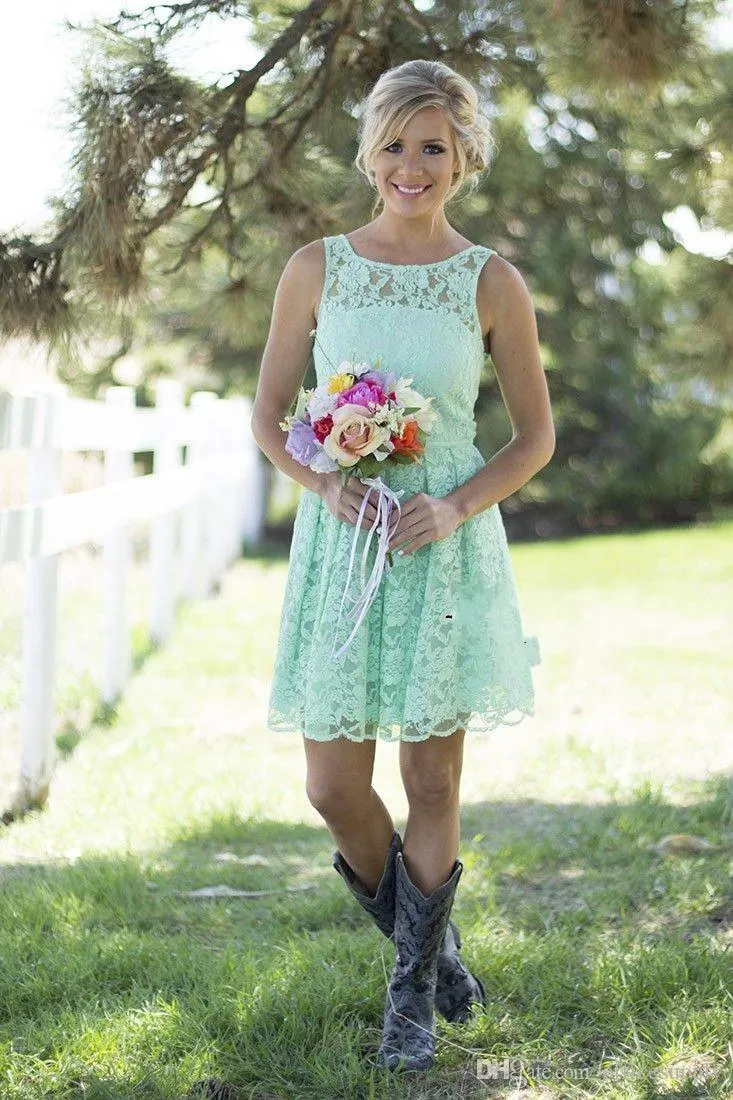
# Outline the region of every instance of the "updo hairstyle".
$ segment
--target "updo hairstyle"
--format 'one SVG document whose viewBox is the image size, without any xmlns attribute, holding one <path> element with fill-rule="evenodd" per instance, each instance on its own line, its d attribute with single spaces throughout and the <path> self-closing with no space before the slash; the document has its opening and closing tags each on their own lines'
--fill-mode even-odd
<svg viewBox="0 0 733 1100">
<path fill-rule="evenodd" d="M 491 121 L 482 111 L 477 90 L 470 81 L 443 62 L 426 59 L 412 59 L 382 73 L 363 102 L 359 126 L 359 147 L 354 163 L 372 188 L 376 189 L 374 162 L 377 153 L 397 139 L 404 125 L 420 110 L 426 107 L 438 107 L 444 111 L 453 134 L 453 148 L 455 163 L 453 179 L 445 201 L 450 202 L 467 181 L 471 181 L 475 189 L 481 173 L 490 165 L 496 150 Z M 377 194 L 371 217 L 382 203 L 382 196 Z"/>
</svg>

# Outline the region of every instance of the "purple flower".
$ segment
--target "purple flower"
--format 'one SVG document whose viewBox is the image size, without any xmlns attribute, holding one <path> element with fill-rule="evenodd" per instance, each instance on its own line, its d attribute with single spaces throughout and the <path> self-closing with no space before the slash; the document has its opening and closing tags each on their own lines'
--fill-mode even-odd
<svg viewBox="0 0 733 1100">
<path fill-rule="evenodd" d="M 398 380 L 398 375 L 394 372 L 381 369 L 374 369 L 366 372 L 359 379 L 360 382 L 368 382 L 380 386 L 386 394 L 394 390 Z"/>
<path fill-rule="evenodd" d="M 299 420 L 293 424 L 288 433 L 285 445 L 286 452 L 302 465 L 307 466 L 321 446 L 311 425 Z"/>
</svg>

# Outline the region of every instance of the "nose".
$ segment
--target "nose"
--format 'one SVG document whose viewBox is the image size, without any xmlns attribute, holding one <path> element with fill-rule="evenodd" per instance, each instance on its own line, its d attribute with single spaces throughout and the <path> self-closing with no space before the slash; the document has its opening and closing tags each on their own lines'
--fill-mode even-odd
<svg viewBox="0 0 733 1100">
<path fill-rule="evenodd" d="M 403 153 L 399 162 L 400 170 L 406 178 L 419 180 L 424 173 L 424 167 L 421 155 L 420 153 L 412 154 Z"/>
</svg>

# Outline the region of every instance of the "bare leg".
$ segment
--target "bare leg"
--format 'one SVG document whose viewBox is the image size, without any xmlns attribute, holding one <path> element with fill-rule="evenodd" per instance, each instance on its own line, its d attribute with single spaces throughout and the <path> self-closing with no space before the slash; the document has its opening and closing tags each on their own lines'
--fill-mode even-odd
<svg viewBox="0 0 733 1100">
<path fill-rule="evenodd" d="M 435 736 L 421 742 L 402 742 L 400 746 L 400 766 L 409 806 L 409 813 L 403 840 L 403 851 L 406 868 L 413 882 L 426 897 L 448 880 L 457 857 L 460 838 L 460 808 L 459 803 L 465 729 L 460 729 L 448 737 Z"/>
<path fill-rule="evenodd" d="M 310 802 L 323 818 L 338 849 L 371 894 L 375 894 L 384 869 L 386 857 L 395 828 L 387 808 L 371 785 L 376 744 L 373 740 L 354 742 L 342 737 L 326 742 L 320 742 L 303 737 L 307 766 L 306 792 Z"/>
</svg>

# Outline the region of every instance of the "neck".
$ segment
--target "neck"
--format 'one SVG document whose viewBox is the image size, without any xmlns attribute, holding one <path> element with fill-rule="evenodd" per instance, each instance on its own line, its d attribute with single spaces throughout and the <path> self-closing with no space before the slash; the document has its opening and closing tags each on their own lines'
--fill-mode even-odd
<svg viewBox="0 0 733 1100">
<path fill-rule="evenodd" d="M 429 214 L 421 218 L 405 218 L 384 209 L 371 224 L 376 232 L 388 239 L 398 247 L 402 247 L 407 251 L 432 244 L 436 246 L 449 241 L 454 231 L 447 219 L 443 210 L 435 214 Z"/>
</svg>

